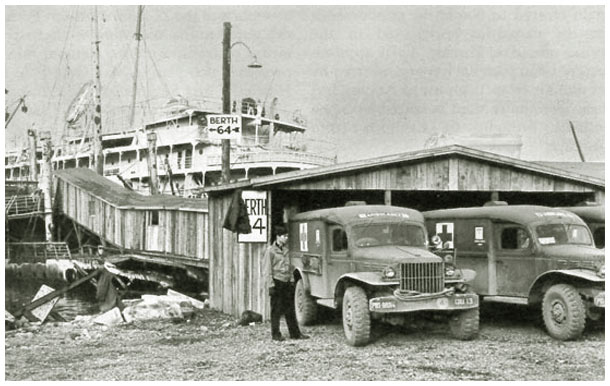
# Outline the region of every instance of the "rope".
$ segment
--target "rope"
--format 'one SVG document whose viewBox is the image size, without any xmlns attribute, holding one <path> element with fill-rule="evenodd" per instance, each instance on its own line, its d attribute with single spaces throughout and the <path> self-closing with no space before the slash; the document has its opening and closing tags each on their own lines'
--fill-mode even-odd
<svg viewBox="0 0 610 386">
<path fill-rule="evenodd" d="M 57 68 L 57 74 L 51 90 L 50 95 L 47 106 L 47 110 L 49 110 L 53 99 L 53 95 L 60 76 L 61 66 L 65 57 L 67 63 L 67 54 L 66 54 L 69 44 L 71 47 L 71 41 L 70 37 L 78 12 L 78 5 L 71 14 L 62 49 L 59 62 Z M 60 88 L 54 116 L 53 121 L 55 125 L 52 126 L 57 127 L 57 123 L 60 115 L 60 107 L 63 97 L 63 92 L 66 82 L 61 82 L 61 88 Z M 69 65 L 67 65 L 67 72 L 69 76 Z M 62 133 L 62 137 L 63 135 L 66 133 Z"/>
<path fill-rule="evenodd" d="M 167 95 L 172 95 L 172 94 L 167 84 L 161 75 L 156 64 L 156 62 L 153 57 L 152 51 L 148 47 L 146 40 L 141 40 L 143 41 L 146 48 L 146 51 L 151 61 L 159 79 L 166 91 Z"/>
</svg>

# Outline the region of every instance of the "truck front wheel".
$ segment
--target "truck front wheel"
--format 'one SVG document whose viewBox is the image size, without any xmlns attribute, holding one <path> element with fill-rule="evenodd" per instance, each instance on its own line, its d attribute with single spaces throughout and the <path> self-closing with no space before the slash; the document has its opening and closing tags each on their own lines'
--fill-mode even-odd
<svg viewBox="0 0 610 386">
<path fill-rule="evenodd" d="M 342 315 L 344 331 L 348 343 L 353 346 L 361 346 L 367 344 L 370 338 L 371 326 L 370 314 L 368 304 L 368 300 L 365 291 L 359 287 L 353 286 L 346 289 L 343 299 Z"/>
<path fill-rule="evenodd" d="M 583 332 L 585 325 L 586 312 L 585 307 L 579 293 L 573 286 L 566 284 L 558 284 L 550 287 L 544 295 L 542 306 L 542 313 L 545 325 L 549 335 L 560 340 L 571 340 L 579 337 Z"/>
<path fill-rule="evenodd" d="M 449 321 L 449 325 L 452 336 L 461 340 L 469 340 L 473 339 L 477 336 L 479 329 L 479 308 L 475 308 L 455 313 L 450 316 Z"/>
<path fill-rule="evenodd" d="M 310 325 L 314 323 L 317 317 L 317 313 L 318 307 L 315 301 L 315 299 L 306 292 L 303 280 L 299 279 L 296 285 L 294 298 L 295 308 L 296 317 L 299 324 L 304 325 Z"/>
</svg>

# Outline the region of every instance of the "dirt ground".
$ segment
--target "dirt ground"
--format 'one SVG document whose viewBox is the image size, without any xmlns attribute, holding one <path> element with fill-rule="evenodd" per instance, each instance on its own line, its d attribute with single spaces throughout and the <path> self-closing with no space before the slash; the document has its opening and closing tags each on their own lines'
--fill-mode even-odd
<svg viewBox="0 0 610 386">
<path fill-rule="evenodd" d="M 244 327 L 238 326 L 231 317 L 212 310 L 201 311 L 187 321 L 152 321 L 111 327 L 86 325 L 75 323 L 46 323 L 36 331 L 9 331 L 5 333 L 5 379 L 10 381 L 29 380 L 61 381 L 66 380 L 108 381 L 115 380 L 167 381 L 176 380 L 393 380 L 398 381 L 427 380 L 527 380 L 531 381 L 570 380 L 604 380 L 604 347 L 605 334 L 603 326 L 588 327 L 581 339 L 571 342 L 554 341 L 521 307 L 487 306 L 482 307 L 480 335 L 476 340 L 465 342 L 452 339 L 441 322 L 429 322 L 408 328 L 375 325 L 373 342 L 364 347 L 350 347 L 345 342 L 340 319 L 329 312 L 321 323 L 302 329 L 312 337 L 308 340 L 277 342 L 270 341 L 270 326 L 268 322 Z M 282 331 L 287 332 L 282 320 Z"/>
</svg>

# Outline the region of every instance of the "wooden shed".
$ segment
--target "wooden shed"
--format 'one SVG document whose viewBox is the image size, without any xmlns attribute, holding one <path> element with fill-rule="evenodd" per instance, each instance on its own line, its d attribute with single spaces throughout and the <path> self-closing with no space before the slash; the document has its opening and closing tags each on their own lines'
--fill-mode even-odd
<svg viewBox="0 0 610 386">
<path fill-rule="evenodd" d="M 251 179 L 207 189 L 210 218 L 209 246 L 211 244 L 209 275 L 211 307 L 238 316 L 246 309 L 261 313 L 265 318 L 269 318 L 269 300 L 262 280 L 262 260 L 271 235 L 269 228 L 286 221 L 291 213 L 343 205 L 350 200 L 365 201 L 369 204 L 386 204 L 426 210 L 465 206 L 479 206 L 490 200 L 503 200 L 511 204 L 535 204 L 553 206 L 569 206 L 585 201 L 605 202 L 605 182 L 603 178 L 554 167 L 547 164 L 525 161 L 456 145 L 393 155 Z M 238 235 L 222 228 L 224 216 L 229 209 L 233 193 L 236 189 L 263 193 L 266 197 L 267 236 L 263 242 L 239 242 Z"/>
<path fill-rule="evenodd" d="M 86 168 L 73 168 L 55 172 L 55 192 L 54 204 L 57 210 L 74 221 L 80 226 L 97 235 L 105 242 L 117 247 L 132 250 L 149 251 L 202 260 L 209 260 L 209 249 L 206 245 L 208 229 L 208 214 L 207 199 L 190 199 L 165 195 L 145 196 L 129 190 Z"/>
</svg>

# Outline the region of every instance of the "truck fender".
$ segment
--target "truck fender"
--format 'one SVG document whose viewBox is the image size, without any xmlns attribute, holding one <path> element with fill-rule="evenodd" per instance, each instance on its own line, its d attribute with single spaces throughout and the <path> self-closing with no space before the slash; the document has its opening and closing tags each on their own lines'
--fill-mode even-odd
<svg viewBox="0 0 610 386">
<path fill-rule="evenodd" d="M 546 272 L 538 276 L 534 282 L 530 287 L 529 292 L 529 302 L 531 303 L 537 300 L 542 300 L 540 299 L 536 299 L 537 293 L 547 278 L 556 277 L 574 278 L 584 280 L 596 284 L 605 283 L 605 279 L 598 276 L 594 271 L 586 269 L 569 269 L 565 270 L 555 270 Z"/>
<path fill-rule="evenodd" d="M 301 268 L 295 268 L 295 270 L 293 274 L 295 281 L 295 285 L 299 278 L 303 280 L 304 288 L 306 292 L 311 293 L 311 288 L 309 278 L 307 274 L 303 272 Z"/>
<path fill-rule="evenodd" d="M 370 285 L 375 286 L 382 286 L 395 285 L 399 284 L 397 280 L 391 281 L 387 280 L 383 280 L 380 273 L 374 272 L 353 272 L 342 275 L 337 282 L 339 283 L 346 279 L 350 279 Z"/>
</svg>

